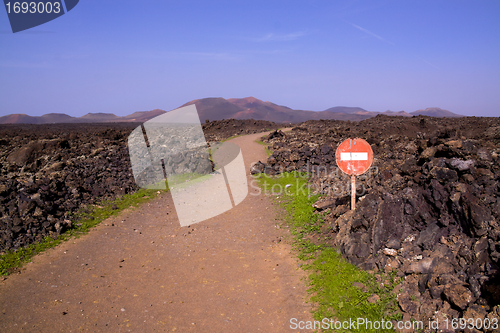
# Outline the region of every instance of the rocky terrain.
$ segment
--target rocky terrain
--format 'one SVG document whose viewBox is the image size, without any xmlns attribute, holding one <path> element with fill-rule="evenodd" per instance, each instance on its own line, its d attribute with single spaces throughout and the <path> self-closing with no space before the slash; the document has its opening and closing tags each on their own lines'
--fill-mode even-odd
<svg viewBox="0 0 500 333">
<path fill-rule="evenodd" d="M 92 204 L 105 199 L 112 199 L 137 190 L 131 171 L 126 144 L 128 134 L 139 124 L 85 125 L 56 124 L 54 125 L 3 125 L 0 129 L 0 212 L 1 216 L 0 229 L 0 250 L 12 249 L 27 245 L 41 239 L 47 235 L 55 236 L 73 225 L 68 213 L 74 212 L 83 205 Z"/>
<path fill-rule="evenodd" d="M 348 260 L 380 277 L 379 273 L 392 271 L 404 281 L 396 289 L 399 305 L 406 317 L 423 321 L 448 318 L 499 318 L 500 276 L 498 261 L 500 254 L 500 166 L 500 118 L 469 118 L 443 119 L 420 116 L 411 118 L 378 116 L 359 122 L 326 120 L 301 123 L 288 132 L 275 131 L 265 138 L 275 151 L 267 160 L 252 166 L 252 173 L 278 174 L 283 171 L 313 171 L 315 175 L 310 186 L 323 197 L 314 206 L 328 218 L 323 232 Z M 30 244 L 47 235 L 55 236 L 74 224 L 70 214 L 85 205 L 131 193 L 138 189 L 132 175 L 127 146 L 127 137 L 139 123 L 110 123 L 102 124 L 4 125 L 0 129 L 0 252 Z M 356 211 L 350 211 L 350 191 L 348 178 L 336 168 L 335 149 L 345 138 L 360 137 L 371 143 L 375 156 L 373 167 L 363 176 L 358 177 Z M 267 129 L 277 129 L 279 125 L 264 121 L 230 119 L 205 123 L 203 129 L 207 141 L 219 141 L 235 135 L 257 133 Z"/>
<path fill-rule="evenodd" d="M 141 123 L 108 123 L 100 124 L 0 125 L 0 253 L 8 249 L 15 249 L 33 243 L 48 235 L 54 237 L 73 226 L 71 215 L 84 205 L 95 204 L 102 200 L 113 199 L 138 190 L 132 172 L 127 145 L 128 135 Z M 276 129 L 278 125 L 265 121 L 241 120 L 223 120 L 203 124 L 206 141 L 216 141 L 240 134 L 257 133 L 267 129 Z"/>
<path fill-rule="evenodd" d="M 287 133 L 277 131 L 264 138 L 275 150 L 265 163 L 258 163 L 252 167 L 252 173 L 278 174 L 283 171 L 304 171 L 315 172 L 311 188 L 324 196 L 314 206 L 328 215 L 322 234 L 331 236 L 331 245 L 339 249 L 350 262 L 375 273 L 394 271 L 403 281 L 395 290 L 405 320 L 437 320 L 443 325 L 446 318 L 500 318 L 500 273 L 498 260 L 500 256 L 500 118 L 475 118 L 443 119 L 420 116 L 411 118 L 378 116 L 356 123 L 347 121 L 309 121 L 298 125 Z M 350 178 L 337 169 L 335 159 L 336 146 L 349 137 L 362 137 L 371 144 L 375 157 L 372 168 L 364 175 L 357 178 L 357 203 L 355 212 L 350 210 Z M 439 332 L 448 331 L 441 325 Z"/>
</svg>

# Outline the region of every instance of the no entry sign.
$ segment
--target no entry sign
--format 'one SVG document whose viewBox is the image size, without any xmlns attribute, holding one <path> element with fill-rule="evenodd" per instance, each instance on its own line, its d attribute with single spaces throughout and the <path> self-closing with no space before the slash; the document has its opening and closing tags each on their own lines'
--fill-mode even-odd
<svg viewBox="0 0 500 333">
<path fill-rule="evenodd" d="M 336 151 L 336 161 L 339 168 L 345 173 L 351 176 L 351 209 L 355 211 L 356 192 L 355 177 L 364 173 L 369 169 L 373 161 L 373 152 L 370 145 L 365 140 L 358 138 L 348 139 L 340 144 Z"/>
<path fill-rule="evenodd" d="M 372 164 L 373 160 L 373 152 L 369 143 L 362 139 L 358 138 L 347 139 L 340 144 L 336 151 L 336 162 L 339 167 L 345 174 L 357 176 L 366 172 Z"/>
</svg>

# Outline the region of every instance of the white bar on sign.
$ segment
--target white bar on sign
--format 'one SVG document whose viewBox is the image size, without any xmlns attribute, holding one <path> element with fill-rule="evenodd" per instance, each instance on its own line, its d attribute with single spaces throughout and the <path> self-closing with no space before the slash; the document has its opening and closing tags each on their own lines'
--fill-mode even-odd
<svg viewBox="0 0 500 333">
<path fill-rule="evenodd" d="M 360 160 L 368 160 L 368 153 L 366 152 L 351 152 L 353 153 L 346 152 L 342 152 L 341 155 L 341 160 L 353 160 L 351 161 Z"/>
</svg>

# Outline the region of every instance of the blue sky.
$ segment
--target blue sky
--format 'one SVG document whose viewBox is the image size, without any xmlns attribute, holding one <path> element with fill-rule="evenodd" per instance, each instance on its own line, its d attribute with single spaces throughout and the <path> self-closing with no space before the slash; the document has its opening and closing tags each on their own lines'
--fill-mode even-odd
<svg viewBox="0 0 500 333">
<path fill-rule="evenodd" d="M 460 114 L 480 116 L 500 116 L 500 1 L 413 1 L 407 0 L 385 1 L 255 1 L 206 1 L 114 0 L 88 1 L 82 0 L 73 10 L 57 19 L 26 31 L 12 34 L 5 9 L 0 8 L 0 115 L 19 113 L 34 115 L 57 112 L 78 116 L 91 112 L 107 112 L 123 115 L 157 108 L 171 110 L 193 99 L 209 97 L 238 98 L 252 96 L 296 109 L 319 111 L 335 106 L 357 106 L 371 111 L 404 110 L 409 112 L 428 107 L 440 107 Z"/>
</svg>

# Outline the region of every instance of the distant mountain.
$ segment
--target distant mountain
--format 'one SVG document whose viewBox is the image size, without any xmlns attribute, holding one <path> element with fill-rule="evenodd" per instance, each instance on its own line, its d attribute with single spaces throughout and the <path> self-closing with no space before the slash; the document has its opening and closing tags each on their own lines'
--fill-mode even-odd
<svg viewBox="0 0 500 333">
<path fill-rule="evenodd" d="M 379 113 L 381 114 L 391 116 L 397 116 L 412 117 L 413 115 L 404 111 L 392 111 L 388 110 L 384 112 Z"/>
<path fill-rule="evenodd" d="M 50 114 L 45 114 L 40 117 L 39 116 L 40 123 L 63 123 L 72 121 L 75 117 L 70 116 L 66 114 L 60 113 L 48 113 Z"/>
<path fill-rule="evenodd" d="M 136 112 L 130 115 L 121 117 L 110 113 L 89 113 L 81 117 L 73 117 L 66 114 L 58 113 L 51 113 L 40 116 L 30 116 L 23 114 L 13 114 L 0 117 L 0 124 L 38 124 L 61 123 L 94 123 L 117 122 L 144 122 L 166 112 L 167 111 L 156 109 L 151 111 L 144 111 Z"/>
<path fill-rule="evenodd" d="M 333 107 L 326 110 L 325 111 L 333 112 L 337 113 L 354 114 L 369 114 L 370 112 L 366 110 L 359 107 L 351 107 L 339 106 L 335 106 L 337 107 Z"/>
<path fill-rule="evenodd" d="M 127 116 L 121 117 L 121 121 L 140 122 L 144 122 L 155 117 L 164 113 L 166 113 L 166 111 L 158 109 L 154 109 L 156 110 L 146 111 L 139 111 Z"/>
<path fill-rule="evenodd" d="M 35 117 L 29 116 L 25 114 L 12 114 L 0 117 L 0 124 L 16 123 L 33 124 L 37 124 L 39 120 L 37 119 L 40 117 Z"/>
<path fill-rule="evenodd" d="M 314 112 L 314 113 L 318 115 L 313 118 L 309 118 L 317 120 L 321 119 L 330 120 L 359 121 L 370 118 L 375 116 L 377 114 L 351 114 L 343 113 L 328 111 L 320 111 L 318 112 Z M 306 119 L 302 121 L 305 121 L 310 119 Z M 313 111 L 306 111 L 308 112 L 312 112 Z"/>
<path fill-rule="evenodd" d="M 234 115 L 244 110 L 243 108 L 239 106 L 234 104 L 223 98 L 204 98 L 191 101 L 181 106 L 182 107 L 190 105 L 195 104 L 201 121 L 203 122 L 207 119 L 212 120 L 219 120 L 223 119 L 234 118 Z"/>
<path fill-rule="evenodd" d="M 80 120 L 86 120 L 89 122 L 113 122 L 120 118 L 120 117 L 117 116 L 111 113 L 87 113 L 87 114 L 81 117 L 80 116 Z"/>
<path fill-rule="evenodd" d="M 293 118 L 298 116 L 297 110 L 293 110 L 285 106 L 281 106 L 268 101 L 262 101 L 253 97 L 248 97 L 239 99 L 235 98 L 229 99 L 227 101 L 243 109 L 235 115 L 235 119 L 259 119 L 273 121 L 272 119 L 282 119 L 281 122 L 289 122 L 293 120 Z"/>
<path fill-rule="evenodd" d="M 435 107 L 431 108 L 427 108 L 422 110 L 418 110 L 410 113 L 413 115 L 422 115 L 434 117 L 465 117 L 462 115 L 456 114 L 447 110 L 442 109 L 440 108 Z"/>
<path fill-rule="evenodd" d="M 368 111 L 364 109 L 358 107 L 354 107 L 336 106 L 338 107 L 333 107 L 326 110 L 327 111 L 347 114 L 354 115 L 354 114 L 359 115 L 363 115 L 371 117 L 375 116 L 378 114 L 382 114 L 392 116 L 399 116 L 412 117 L 412 115 L 404 111 L 392 111 L 378 112 Z"/>
<path fill-rule="evenodd" d="M 333 107 L 323 111 L 296 110 L 267 101 L 263 101 L 253 97 L 224 99 L 225 98 L 206 98 L 193 100 L 181 106 L 185 106 L 195 104 L 202 123 L 206 120 L 237 119 L 245 119 L 266 120 L 281 123 L 296 123 L 311 120 L 343 120 L 358 121 L 370 118 L 380 114 L 391 116 L 399 116 L 410 117 L 418 115 L 424 115 L 436 117 L 461 117 L 463 116 L 438 108 L 429 108 L 409 113 L 402 111 L 392 111 L 378 112 L 368 111 L 359 107 L 351 107 L 341 106 Z M 144 122 L 166 112 L 159 109 L 148 111 L 139 111 L 127 116 L 117 116 L 111 113 L 89 113 L 81 117 L 74 117 L 59 113 L 51 113 L 38 117 L 29 116 L 25 114 L 13 114 L 0 117 L 0 124 L 16 123 L 35 124 L 58 123 L 91 123 L 114 122 Z"/>
<path fill-rule="evenodd" d="M 296 123 L 313 119 L 324 119 L 349 120 L 361 120 L 369 118 L 375 115 L 367 115 L 347 114 L 338 112 L 324 111 L 316 112 L 312 111 L 296 110 L 270 102 L 257 99 L 253 97 L 245 98 L 233 98 L 229 99 L 219 98 L 207 98 L 194 100 L 181 106 L 185 106 L 195 104 L 201 121 L 207 120 L 218 120 L 230 118 L 239 119 L 247 119 L 266 120 L 276 122 L 287 122 Z"/>
</svg>

